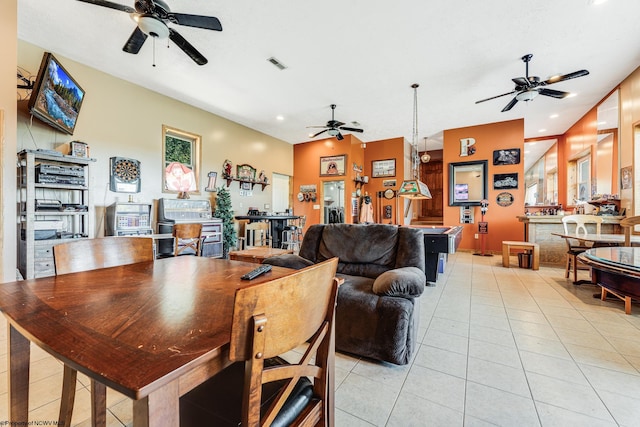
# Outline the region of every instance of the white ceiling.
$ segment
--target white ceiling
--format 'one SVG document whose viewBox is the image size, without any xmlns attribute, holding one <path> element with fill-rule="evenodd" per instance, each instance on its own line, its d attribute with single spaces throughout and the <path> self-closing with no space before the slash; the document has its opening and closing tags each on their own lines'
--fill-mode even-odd
<svg viewBox="0 0 640 427">
<path fill-rule="evenodd" d="M 135 24 L 126 13 L 73 0 L 18 0 L 18 38 L 105 72 L 211 112 L 290 143 L 309 141 L 309 125 L 324 125 L 331 116 L 330 104 L 337 104 L 336 119 L 347 123 L 358 122 L 366 131 L 356 136 L 365 142 L 401 136 L 412 138 L 413 98 L 412 83 L 419 83 L 418 97 L 420 149 L 424 149 L 423 137 L 428 137 L 428 150 L 441 147 L 442 130 L 486 123 L 525 118 L 525 138 L 562 134 L 640 64 L 640 0 L 611 0 L 601 5 L 592 5 L 593 0 L 395 0 L 308 1 L 282 0 L 261 1 L 239 0 L 166 0 L 174 12 L 217 16 L 223 25 L 223 32 L 173 26 L 210 61 L 206 66 L 198 66 L 173 44 L 166 50 L 166 40 L 155 44 L 156 67 L 152 67 L 153 44 L 149 38 L 137 56 L 121 51 Z M 475 101 L 514 90 L 511 78 L 524 76 L 525 68 L 520 58 L 531 52 L 530 74 L 544 79 L 586 68 L 590 75 L 556 84 L 549 87 L 578 94 L 561 100 L 540 96 L 529 103 L 520 102 L 508 113 L 499 112 L 512 98 L 508 96 L 475 105 Z M 274 56 L 289 68 L 281 71 L 266 60 Z M 133 7 L 133 0 L 112 0 Z"/>
</svg>

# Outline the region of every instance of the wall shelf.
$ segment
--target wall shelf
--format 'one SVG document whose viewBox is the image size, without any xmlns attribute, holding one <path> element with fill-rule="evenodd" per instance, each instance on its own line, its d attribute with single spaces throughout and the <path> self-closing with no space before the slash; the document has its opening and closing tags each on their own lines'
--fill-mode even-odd
<svg viewBox="0 0 640 427">
<path fill-rule="evenodd" d="M 228 188 L 231 184 L 231 182 L 235 181 L 239 183 L 239 187 L 241 188 L 242 187 L 242 183 L 250 183 L 251 185 L 252 191 L 256 184 L 262 185 L 260 186 L 263 191 L 267 185 L 268 187 L 269 183 L 241 179 L 237 178 L 229 177 L 224 177 L 222 178 L 226 180 L 226 184 Z"/>
</svg>

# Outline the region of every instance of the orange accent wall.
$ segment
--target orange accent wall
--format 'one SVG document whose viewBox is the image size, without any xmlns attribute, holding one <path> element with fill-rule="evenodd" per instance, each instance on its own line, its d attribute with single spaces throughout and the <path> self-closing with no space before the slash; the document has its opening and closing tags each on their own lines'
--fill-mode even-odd
<svg viewBox="0 0 640 427">
<path fill-rule="evenodd" d="M 374 211 L 374 219 L 378 222 L 395 224 L 397 220 L 397 207 L 396 199 L 387 200 L 377 198 L 377 192 L 384 190 L 389 187 L 383 187 L 383 181 L 389 179 L 396 179 L 396 186 L 392 189 L 397 190 L 402 182 L 405 174 L 404 159 L 405 141 L 402 137 L 366 143 L 366 148 L 362 147 L 363 142 L 353 135 L 347 134 L 341 142 L 334 138 L 306 142 L 294 145 L 293 149 L 294 173 L 293 177 L 294 211 L 295 215 L 306 215 L 306 226 L 323 222 L 322 213 L 322 204 L 323 196 L 322 192 L 323 182 L 345 179 L 345 223 L 355 223 L 359 219 L 353 217 L 351 202 L 357 188 L 361 185 L 361 197 L 368 193 L 372 200 Z M 346 153 L 345 176 L 320 177 L 320 157 L 341 155 Z M 371 178 L 372 160 L 396 159 L 396 177 Z M 300 190 L 300 185 L 317 185 L 317 202 L 299 202 L 296 196 Z M 368 184 L 355 184 L 356 172 L 353 167 L 354 163 L 363 168 L 362 176 L 369 176 Z M 381 219 L 382 206 L 392 205 L 392 219 Z M 313 209 L 314 205 L 319 205 L 321 209 Z M 405 205 L 401 202 L 399 210 Z M 362 201 L 358 197 L 358 204 Z"/>
<path fill-rule="evenodd" d="M 520 241 L 524 240 L 524 226 L 518 221 L 517 216 L 524 214 L 524 165 L 522 160 L 524 153 L 524 119 L 508 121 L 448 130 L 444 131 L 443 157 L 444 167 L 443 175 L 444 179 L 443 197 L 444 201 L 444 225 L 464 225 L 463 237 L 459 248 L 481 252 L 481 238 L 476 240 L 474 236 L 478 231 L 478 223 L 481 219 L 480 206 L 474 207 L 474 224 L 460 224 L 460 208 L 456 206 L 449 206 L 449 164 L 453 162 L 460 162 L 482 160 L 488 160 L 488 210 L 484 220 L 488 222 L 488 232 L 485 236 L 485 252 L 501 252 L 501 242 L 505 240 L 513 240 Z M 493 165 L 493 150 L 519 148 L 521 152 L 521 162 L 516 165 Z M 519 184 L 517 189 L 507 190 L 493 189 L 493 175 L 497 173 L 517 173 Z M 460 142 L 461 138 L 474 138 L 476 142 L 474 146 L 476 150 L 474 154 L 466 157 L 460 155 Z M 514 195 L 514 202 L 511 206 L 503 207 L 497 205 L 496 196 L 505 190 Z"/>
</svg>

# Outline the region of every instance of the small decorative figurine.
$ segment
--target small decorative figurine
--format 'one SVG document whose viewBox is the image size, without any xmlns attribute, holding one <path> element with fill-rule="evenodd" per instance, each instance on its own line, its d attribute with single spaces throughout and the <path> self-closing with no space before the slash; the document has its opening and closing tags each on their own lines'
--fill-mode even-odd
<svg viewBox="0 0 640 427">
<path fill-rule="evenodd" d="M 223 164 L 224 176 L 226 178 L 231 177 L 232 165 L 232 163 L 229 159 L 225 160 Z"/>
<path fill-rule="evenodd" d="M 258 182 L 264 183 L 268 183 L 268 178 L 264 170 L 261 170 L 261 171 L 258 177 Z"/>
</svg>

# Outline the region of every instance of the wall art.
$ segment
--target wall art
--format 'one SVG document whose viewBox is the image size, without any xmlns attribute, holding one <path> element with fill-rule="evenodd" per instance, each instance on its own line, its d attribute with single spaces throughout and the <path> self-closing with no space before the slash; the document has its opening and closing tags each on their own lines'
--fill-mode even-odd
<svg viewBox="0 0 640 427">
<path fill-rule="evenodd" d="M 520 148 L 511 148 L 513 149 L 493 150 L 493 165 L 514 165 L 520 163 Z"/>
<path fill-rule="evenodd" d="M 507 173 L 505 174 L 493 174 L 493 188 L 501 190 L 506 189 L 518 189 L 518 173 Z"/>
</svg>

